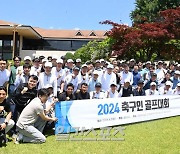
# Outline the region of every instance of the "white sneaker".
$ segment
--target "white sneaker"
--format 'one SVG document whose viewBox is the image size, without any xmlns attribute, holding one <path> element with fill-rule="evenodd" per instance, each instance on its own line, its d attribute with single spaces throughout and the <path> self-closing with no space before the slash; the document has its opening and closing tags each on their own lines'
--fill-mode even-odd
<svg viewBox="0 0 180 154">
<path fill-rule="evenodd" d="M 21 142 L 23 138 L 23 135 L 19 133 L 15 136 L 13 137 L 15 137 L 13 141 L 14 141 L 15 144 L 19 144 L 20 140 Z"/>
</svg>

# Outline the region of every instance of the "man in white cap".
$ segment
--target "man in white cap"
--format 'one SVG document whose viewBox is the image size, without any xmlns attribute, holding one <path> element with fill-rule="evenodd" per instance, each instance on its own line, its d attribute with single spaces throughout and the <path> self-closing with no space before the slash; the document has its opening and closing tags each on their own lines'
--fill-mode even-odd
<svg viewBox="0 0 180 154">
<path fill-rule="evenodd" d="M 52 60 L 51 63 L 52 61 L 52 66 L 55 67 L 56 67 L 57 63 L 56 64 L 57 58 L 57 56 L 55 55 L 52 56 Z"/>
<path fill-rule="evenodd" d="M 156 89 L 156 82 L 151 82 L 150 87 L 150 89 L 145 90 L 146 96 L 153 95 L 159 95 L 159 93 Z"/>
<path fill-rule="evenodd" d="M 117 80 L 116 82 L 116 76 L 114 72 L 113 73 L 114 66 L 110 64 L 110 65 L 107 66 L 107 70 L 105 72 L 102 77 L 102 90 L 106 92 L 108 90 L 109 90 L 111 84 L 116 84 Z"/>
<path fill-rule="evenodd" d="M 130 72 L 132 72 L 134 67 L 136 63 L 135 59 L 130 59 L 129 64 Z"/>
<path fill-rule="evenodd" d="M 57 77 L 53 74 L 51 73 L 52 69 L 52 63 L 50 62 L 46 62 L 45 65 L 45 72 L 40 73 L 39 78 L 39 84 L 38 89 L 45 88 L 48 84 L 52 85 L 53 89 L 53 94 L 56 98 L 57 94 Z"/>
<path fill-rule="evenodd" d="M 178 83 L 176 88 L 174 89 L 173 94 L 176 95 L 180 95 L 180 83 Z"/>
<path fill-rule="evenodd" d="M 66 69 L 65 67 L 66 74 L 71 74 L 73 72 L 74 62 L 72 59 L 68 59 L 66 65 Z"/>
<path fill-rule="evenodd" d="M 123 72 L 120 73 L 121 81 L 120 80 L 121 85 L 124 85 L 124 82 L 127 78 L 130 82 L 130 85 L 134 84 L 133 83 L 133 75 L 130 71 L 129 73 L 129 67 L 126 63 L 124 66 L 124 68 Z"/>
<path fill-rule="evenodd" d="M 104 70 L 105 64 L 105 60 L 104 59 L 100 59 L 100 64 L 102 69 Z"/>
<path fill-rule="evenodd" d="M 57 63 L 56 67 L 53 67 L 52 70 L 52 74 L 56 76 L 57 80 L 57 96 L 59 96 L 59 94 L 63 92 L 64 88 L 64 81 L 66 74 L 64 69 L 62 69 L 63 64 L 63 60 L 61 59 L 57 59 L 56 63 Z"/>
<path fill-rule="evenodd" d="M 76 59 L 76 67 L 82 68 L 81 67 L 81 59 L 77 58 L 79 59 Z"/>
<path fill-rule="evenodd" d="M 122 97 L 128 97 L 133 96 L 132 85 L 130 84 L 130 80 L 129 79 L 125 79 L 124 84 L 121 88 L 120 93 L 119 91 L 119 96 Z"/>
<path fill-rule="evenodd" d="M 166 81 L 165 86 L 159 89 L 159 90 L 160 95 L 172 95 L 173 94 L 173 90 L 171 89 L 172 85 L 172 82 L 170 81 Z"/>
<path fill-rule="evenodd" d="M 78 79 L 79 89 L 82 83 L 87 83 L 88 85 L 89 79 L 88 72 L 87 74 L 88 69 L 86 64 L 83 64 L 80 71 L 78 75 Z"/>
<path fill-rule="evenodd" d="M 157 78 L 158 84 L 159 86 L 160 84 L 163 80 L 165 76 L 165 72 L 166 73 L 163 68 L 163 62 L 162 61 L 158 61 L 158 67 L 155 72 L 157 74 Z"/>
<path fill-rule="evenodd" d="M 73 73 L 71 73 L 65 77 L 65 82 L 64 89 L 66 90 L 67 89 L 67 85 L 70 83 L 72 83 L 74 87 L 73 91 L 74 89 L 73 93 L 74 92 L 78 89 L 78 76 L 80 69 L 78 67 L 74 67 L 73 69 Z"/>
<path fill-rule="evenodd" d="M 100 83 L 99 82 L 101 83 L 102 82 L 98 80 L 98 75 L 99 77 L 98 72 L 97 70 L 94 70 L 93 74 L 89 81 L 88 86 L 88 92 L 95 91 L 95 87 L 96 83 Z"/>
</svg>

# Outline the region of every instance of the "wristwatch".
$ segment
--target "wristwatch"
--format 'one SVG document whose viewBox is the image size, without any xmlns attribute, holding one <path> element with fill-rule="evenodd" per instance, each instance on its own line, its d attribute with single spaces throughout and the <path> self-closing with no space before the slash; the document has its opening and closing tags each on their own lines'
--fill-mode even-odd
<svg viewBox="0 0 180 154">
<path fill-rule="evenodd" d="M 8 125 L 8 122 L 7 121 L 3 122 L 7 125 Z"/>
</svg>

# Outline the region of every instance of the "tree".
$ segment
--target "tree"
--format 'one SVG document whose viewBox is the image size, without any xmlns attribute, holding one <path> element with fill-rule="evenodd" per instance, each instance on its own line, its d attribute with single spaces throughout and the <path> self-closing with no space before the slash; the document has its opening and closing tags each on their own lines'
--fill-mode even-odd
<svg viewBox="0 0 180 154">
<path fill-rule="evenodd" d="M 158 14 L 161 10 L 162 11 L 169 9 L 175 9 L 175 8 L 180 6 L 180 1 L 178 0 L 136 0 L 135 4 L 136 4 L 135 10 L 131 12 L 131 14 L 130 15 L 133 22 L 133 23 L 137 24 L 147 22 L 153 22 L 159 20 Z"/>
<path fill-rule="evenodd" d="M 74 57 L 73 53 L 67 52 L 65 56 L 66 61 L 68 59 L 74 59 Z"/>
<path fill-rule="evenodd" d="M 88 42 L 88 44 L 87 45 L 83 45 L 83 47 L 82 47 L 75 52 L 74 57 L 75 59 L 80 58 L 84 64 L 87 61 L 93 61 L 97 59 L 102 59 L 100 58 L 108 59 L 110 56 L 110 49 L 112 42 L 111 38 L 108 38 L 102 41 L 98 41 L 96 40 Z"/>
<path fill-rule="evenodd" d="M 180 56 L 178 56 L 179 54 L 179 46 L 178 44 L 180 36 L 180 7 L 179 7 L 175 9 L 170 9 L 163 11 L 159 12 L 159 17 L 161 17 L 161 20 L 155 22 L 149 23 L 147 23 L 137 24 L 132 27 L 116 23 L 109 21 L 105 21 L 101 23 L 105 24 L 109 24 L 113 26 L 113 27 L 109 32 L 109 37 L 115 40 L 112 46 L 112 50 L 114 50 L 113 54 L 117 55 L 119 57 L 117 58 L 125 59 L 134 58 L 138 60 L 144 61 L 149 60 L 155 57 L 159 58 L 168 59 L 179 60 Z"/>
</svg>

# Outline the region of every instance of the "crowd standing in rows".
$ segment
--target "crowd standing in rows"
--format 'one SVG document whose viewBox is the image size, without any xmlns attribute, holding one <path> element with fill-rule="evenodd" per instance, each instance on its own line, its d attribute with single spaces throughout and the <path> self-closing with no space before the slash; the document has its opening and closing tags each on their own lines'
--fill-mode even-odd
<svg viewBox="0 0 180 154">
<path fill-rule="evenodd" d="M 14 139 L 15 143 L 19 143 L 19 141 L 26 142 L 40 143 L 45 142 L 46 138 L 43 134 L 44 127 L 54 127 L 54 123 L 57 119 L 54 113 L 54 106 L 55 102 L 60 101 L 91 99 L 117 98 L 122 97 L 145 96 L 154 95 L 180 95 L 180 65 L 176 62 L 171 62 L 168 64 L 162 61 L 155 63 L 148 61 L 144 63 L 140 62 L 137 62 L 133 59 L 127 62 L 114 59 L 110 62 L 103 59 L 97 60 L 93 62 L 88 61 L 82 65 L 81 59 L 77 59 L 74 61 L 71 59 L 65 60 L 64 57 L 58 58 L 55 56 L 50 56 L 46 59 L 43 55 L 32 60 L 29 56 L 24 57 L 23 65 L 21 67 L 21 57 L 15 56 L 13 60 L 13 65 L 8 65 L 6 60 L 0 60 L 0 127 L 1 133 L 3 130 L 5 134 L 9 131 Z"/>
</svg>

